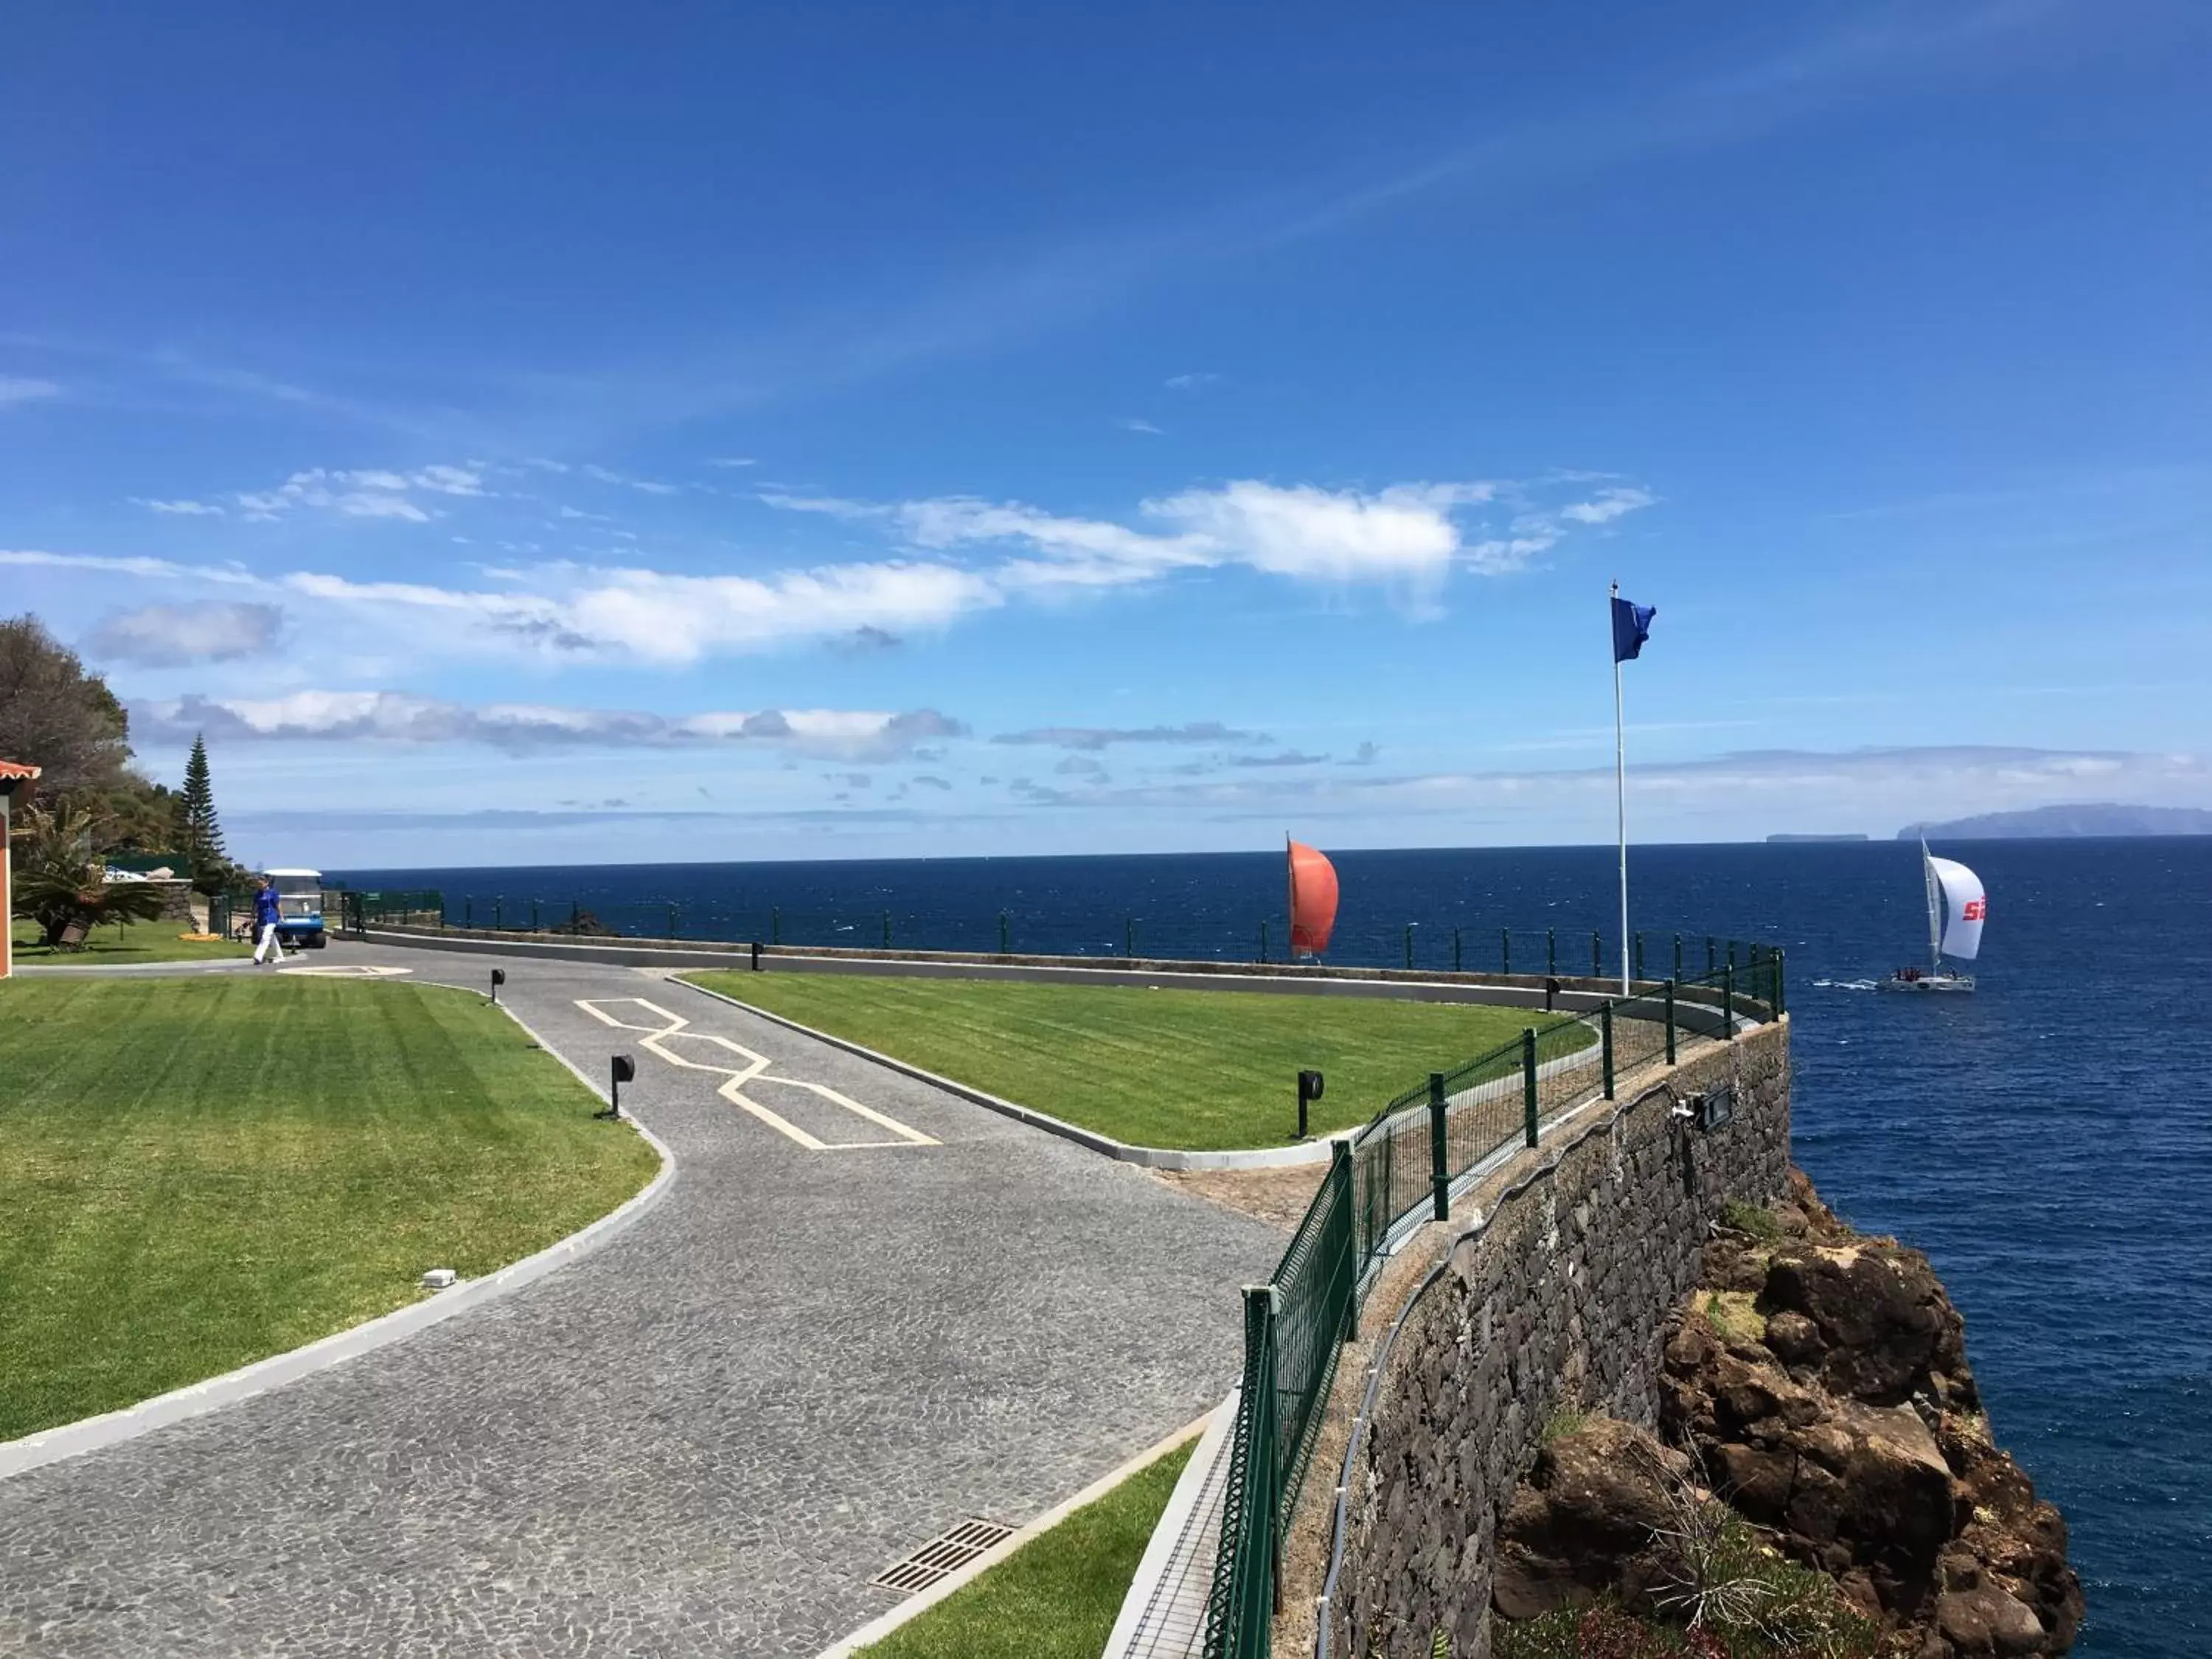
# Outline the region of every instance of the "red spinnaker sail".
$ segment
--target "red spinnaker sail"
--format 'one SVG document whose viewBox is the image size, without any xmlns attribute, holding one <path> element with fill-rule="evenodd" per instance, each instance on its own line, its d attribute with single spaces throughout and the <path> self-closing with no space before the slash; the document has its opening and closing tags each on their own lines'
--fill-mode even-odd
<svg viewBox="0 0 2212 1659">
<path fill-rule="evenodd" d="M 1315 848 L 1292 841 L 1288 843 L 1288 863 L 1291 951 L 1320 954 L 1327 949 L 1336 914 L 1339 896 L 1338 878 L 1328 859 Z"/>
</svg>

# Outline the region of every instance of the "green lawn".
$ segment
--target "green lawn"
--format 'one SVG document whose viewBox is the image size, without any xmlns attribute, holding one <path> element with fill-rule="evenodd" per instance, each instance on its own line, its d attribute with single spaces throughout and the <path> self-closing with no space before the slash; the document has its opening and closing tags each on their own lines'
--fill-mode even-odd
<svg viewBox="0 0 2212 1659">
<path fill-rule="evenodd" d="M 652 1177 L 658 1159 L 630 1128 L 592 1119 L 599 1101 L 504 1016 L 471 994 L 432 987 L 269 978 L 21 980 L 0 987 L 0 1441 L 121 1406 L 320 1337 L 417 1298 L 416 1278 L 432 1266 L 476 1277 L 549 1244 L 618 1205 Z"/>
<path fill-rule="evenodd" d="M 1022 1547 L 1008 1559 L 862 1652 L 866 1659 L 1097 1659 L 1107 1639 L 1147 1543 L 1195 1442 L 1176 1449 Z"/>
<path fill-rule="evenodd" d="M 42 934 L 35 924 L 20 921 L 14 924 L 11 937 L 17 963 L 100 964 L 246 957 L 252 952 L 248 945 L 224 940 L 207 942 L 184 940 L 178 936 L 189 930 L 186 925 L 174 921 L 126 923 L 94 928 L 81 951 L 52 950 L 38 943 Z"/>
<path fill-rule="evenodd" d="M 1296 1072 L 1315 1066 L 1325 1073 L 1326 1093 L 1309 1115 L 1314 1133 L 1357 1124 L 1427 1076 L 1510 1041 L 1531 1018 L 1527 1011 L 1489 1006 L 1243 992 L 800 973 L 704 972 L 691 975 L 696 982 L 1012 1101 L 1137 1145 L 1207 1150 L 1284 1145 L 1296 1137 Z"/>
</svg>

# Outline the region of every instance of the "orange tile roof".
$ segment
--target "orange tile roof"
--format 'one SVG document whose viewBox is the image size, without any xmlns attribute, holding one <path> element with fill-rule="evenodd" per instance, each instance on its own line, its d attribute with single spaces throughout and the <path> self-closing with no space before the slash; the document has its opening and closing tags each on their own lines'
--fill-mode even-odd
<svg viewBox="0 0 2212 1659">
<path fill-rule="evenodd" d="M 23 780 L 36 780 L 41 774 L 41 769 L 36 766 L 0 760 L 0 779 Z"/>
</svg>

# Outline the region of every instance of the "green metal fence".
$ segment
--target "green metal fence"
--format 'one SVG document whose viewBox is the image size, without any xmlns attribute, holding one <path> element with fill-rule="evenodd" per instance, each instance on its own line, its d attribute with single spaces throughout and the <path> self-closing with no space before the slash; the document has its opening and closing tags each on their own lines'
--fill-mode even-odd
<svg viewBox="0 0 2212 1659">
<path fill-rule="evenodd" d="M 1336 1148 L 1328 1172 L 1269 1282 L 1245 1290 L 1245 1362 L 1224 1485 L 1219 1547 L 1208 1601 L 1205 1659 L 1267 1659 L 1280 1590 L 1281 1551 L 1311 1456 L 1343 1342 L 1356 1335 L 1361 1303 L 1397 1237 L 1427 1218 L 1448 1219 L 1454 1191 L 1491 1164 L 1534 1146 L 1559 1115 L 1595 1099 L 1613 1097 L 1626 1078 L 1643 1066 L 1674 1062 L 1689 1042 L 1733 1035 L 1746 1024 L 1765 1024 L 1784 1012 L 1784 958 L 1779 951 L 1749 945 L 1693 979 L 1634 981 L 1630 993 L 1579 1013 L 1542 1016 L 1512 1042 L 1441 1073 L 1400 1095 Z"/>
<path fill-rule="evenodd" d="M 341 931 L 357 934 L 374 925 L 443 928 L 446 923 L 443 893 L 432 890 L 385 891 L 344 891 L 326 895 L 326 915 L 332 914 L 327 908 L 329 897 L 335 896 L 339 902 L 336 913 Z"/>
</svg>

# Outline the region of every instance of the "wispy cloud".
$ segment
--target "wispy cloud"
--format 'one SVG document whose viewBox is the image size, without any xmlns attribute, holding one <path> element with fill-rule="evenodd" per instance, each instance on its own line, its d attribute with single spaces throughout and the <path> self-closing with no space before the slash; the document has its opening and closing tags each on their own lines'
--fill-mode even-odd
<svg viewBox="0 0 2212 1659">
<path fill-rule="evenodd" d="M 575 469 L 581 476 L 603 483 L 617 485 L 655 496 L 672 496 L 681 493 L 680 487 L 672 483 L 629 476 L 597 464 L 586 463 Z"/>
<path fill-rule="evenodd" d="M 253 603 L 201 603 L 176 605 L 156 605 L 108 613 L 85 641 L 86 649 L 95 659 L 148 666 L 173 666 L 236 659 L 273 649 L 283 630 L 283 614 L 277 606 Z"/>
<path fill-rule="evenodd" d="M 144 507 L 157 514 L 177 516 L 225 516 L 225 509 L 220 505 L 191 499 L 160 500 L 133 496 L 127 498 L 132 504 Z"/>
<path fill-rule="evenodd" d="M 750 468 L 757 465 L 757 458 L 749 457 L 709 458 L 705 464 L 709 466 L 722 469 L 733 469 Z"/>
<path fill-rule="evenodd" d="M 999 744 L 1044 745 L 1094 751 L 1121 744 L 1160 744 L 1267 743 L 1272 740 L 1263 733 L 1233 729 L 1218 721 L 1196 721 L 1174 726 L 1160 726 L 1137 728 L 1054 726 L 998 734 L 990 740 Z"/>
<path fill-rule="evenodd" d="M 0 406 L 29 402 L 59 396 L 62 388 L 55 382 L 41 379 L 11 375 L 0 375 Z"/>
<path fill-rule="evenodd" d="M 233 499 L 248 520 L 273 520 L 301 508 L 328 511 L 344 516 L 428 523 L 438 510 L 415 499 L 419 495 L 454 497 L 477 497 L 486 494 L 480 469 L 434 464 L 404 473 L 384 469 L 311 469 L 295 472 L 271 490 L 237 493 Z"/>
<path fill-rule="evenodd" d="M 389 690 L 305 690 L 271 699 L 217 699 L 198 695 L 133 705 L 134 729 L 154 739 L 181 740 L 195 733 L 241 741 L 379 742 L 410 744 L 480 744 L 511 751 L 568 747 L 688 747 L 740 742 L 783 745 L 807 753 L 857 760 L 896 760 L 930 741 L 966 735 L 966 725 L 927 708 L 902 713 L 811 709 L 713 712 L 682 715 L 522 703 L 464 704 Z"/>
<path fill-rule="evenodd" d="M 1168 377 L 1163 384 L 1169 389 L 1183 392 L 1193 392 L 1203 390 L 1221 381 L 1223 378 L 1220 374 L 1210 372 L 1192 372 L 1179 374 Z"/>
<path fill-rule="evenodd" d="M 1115 422 L 1121 429 L 1137 434 L 1152 435 L 1166 435 L 1163 428 L 1150 421 L 1134 417 L 1125 417 L 1118 420 Z"/>
</svg>

